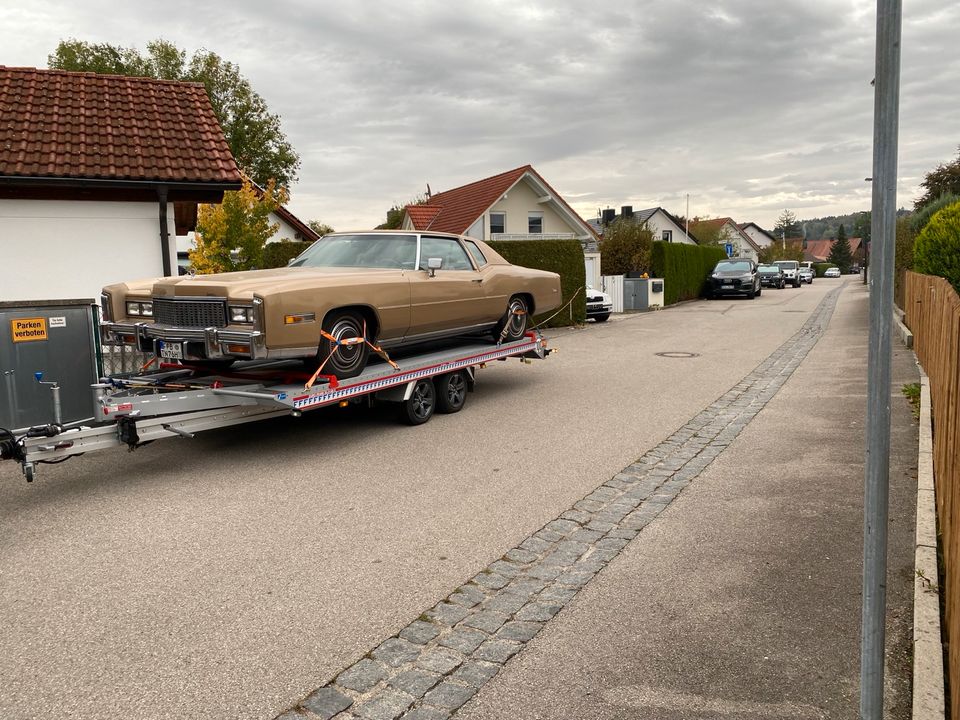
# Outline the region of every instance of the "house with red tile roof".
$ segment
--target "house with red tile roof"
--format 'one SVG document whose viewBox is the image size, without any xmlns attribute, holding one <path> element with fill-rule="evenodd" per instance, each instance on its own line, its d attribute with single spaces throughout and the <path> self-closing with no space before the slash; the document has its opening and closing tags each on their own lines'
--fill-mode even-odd
<svg viewBox="0 0 960 720">
<path fill-rule="evenodd" d="M 708 237 L 718 236 L 722 242 L 731 244 L 733 249 L 732 256 L 737 257 L 746 257 L 757 261 L 761 247 L 729 217 L 700 220 L 690 223 L 690 232 L 697 237 L 701 235 Z"/>
<path fill-rule="evenodd" d="M 811 240 L 806 241 L 804 249 L 804 259 L 813 262 L 827 262 L 834 240 L 829 239 Z M 854 238 L 847 238 L 850 245 L 852 256 L 855 263 L 861 264 L 863 261 L 863 254 L 862 239 L 858 237 Z"/>
<path fill-rule="evenodd" d="M 0 66 L 0 234 L 3 256 L 0 266 L 0 301 L 99 297 L 100 287 L 113 282 L 175 273 L 177 233 L 189 224 L 197 203 L 219 203 L 225 191 L 240 189 L 241 176 L 202 84 L 194 83 Z"/>
<path fill-rule="evenodd" d="M 584 247 L 587 282 L 600 287 L 600 256 L 596 245 L 599 238 L 593 228 L 580 217 L 531 165 L 526 165 L 459 187 L 431 195 L 424 203 L 406 206 L 402 228 L 411 230 L 445 232 L 468 235 L 483 240 L 578 239 Z"/>
</svg>

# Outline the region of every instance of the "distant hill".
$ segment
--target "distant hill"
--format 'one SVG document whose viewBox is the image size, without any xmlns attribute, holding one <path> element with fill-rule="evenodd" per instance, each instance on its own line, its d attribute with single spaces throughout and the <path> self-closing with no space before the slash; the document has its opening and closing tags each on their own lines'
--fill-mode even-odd
<svg viewBox="0 0 960 720">
<path fill-rule="evenodd" d="M 802 230 L 802 234 L 807 240 L 836 239 L 839 226 L 843 224 L 847 238 L 860 235 L 857 231 L 857 221 L 862 214 L 869 211 L 865 210 L 844 215 L 819 217 L 815 218 L 797 220 Z M 897 212 L 898 217 L 911 213 L 904 208 L 900 208 Z"/>
</svg>

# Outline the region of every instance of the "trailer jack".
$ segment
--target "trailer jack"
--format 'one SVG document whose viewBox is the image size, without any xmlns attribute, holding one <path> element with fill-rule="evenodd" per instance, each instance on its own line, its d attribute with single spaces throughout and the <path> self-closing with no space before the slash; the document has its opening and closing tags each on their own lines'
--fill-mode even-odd
<svg viewBox="0 0 960 720">
<path fill-rule="evenodd" d="M 137 432 L 136 422 L 134 418 L 127 416 L 122 416 L 117 418 L 117 431 L 119 440 L 127 445 L 130 451 L 135 450 L 140 442 L 140 438 Z"/>
</svg>

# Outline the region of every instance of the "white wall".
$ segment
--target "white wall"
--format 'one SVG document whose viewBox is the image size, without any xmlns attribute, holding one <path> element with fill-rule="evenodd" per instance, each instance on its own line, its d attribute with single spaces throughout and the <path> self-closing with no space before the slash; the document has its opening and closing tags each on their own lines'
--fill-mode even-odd
<svg viewBox="0 0 960 720">
<path fill-rule="evenodd" d="M 506 212 L 506 224 L 504 229 L 506 234 L 528 234 L 528 211 L 543 212 L 543 233 L 572 233 L 578 236 L 585 231 L 577 227 L 571 226 L 561 214 L 556 211 L 550 203 L 538 203 L 540 196 L 527 181 L 521 179 L 515 186 L 508 191 L 506 198 L 496 202 L 484 216 L 484 238 L 490 239 L 489 212 Z"/>
<path fill-rule="evenodd" d="M 162 267 L 158 203 L 0 199 L 0 300 L 24 300 L 92 298 L 98 301 L 102 286 L 115 282 L 162 276 Z M 168 220 L 171 269 L 176 269 L 176 249 L 173 204 L 168 202 Z"/>
<path fill-rule="evenodd" d="M 647 226 L 654 234 L 654 240 L 662 240 L 662 233 L 664 229 L 672 232 L 672 238 L 671 242 L 677 244 L 696 244 L 685 232 L 683 227 L 678 225 L 659 209 L 647 220 Z"/>
<path fill-rule="evenodd" d="M 742 230 L 761 248 L 765 248 L 772 244 L 773 241 L 764 233 L 751 226 L 748 226 Z"/>
</svg>

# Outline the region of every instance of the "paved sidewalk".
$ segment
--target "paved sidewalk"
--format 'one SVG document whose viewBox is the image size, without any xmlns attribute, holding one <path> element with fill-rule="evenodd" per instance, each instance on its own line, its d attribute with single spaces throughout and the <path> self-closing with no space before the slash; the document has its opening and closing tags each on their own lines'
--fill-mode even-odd
<svg viewBox="0 0 960 720">
<path fill-rule="evenodd" d="M 286 720 L 304 718 L 442 720 L 446 718 L 829 718 L 854 717 L 857 707 L 867 296 L 864 287 L 846 282 L 828 292 L 800 329 L 731 389 L 652 449 L 521 543 L 282 716 Z M 909 707 L 909 656 L 913 511 L 917 430 L 899 386 L 917 378 L 910 354 L 897 349 L 893 393 L 894 416 L 890 561 L 890 704 L 897 718 Z"/>
<path fill-rule="evenodd" d="M 846 283 L 828 328 L 785 383 L 730 445 L 495 677 L 455 714 L 458 720 L 548 718 L 655 718 L 662 720 L 721 718 L 852 718 L 858 715 L 864 456 L 868 296 L 862 284 Z M 887 639 L 887 716 L 909 718 L 910 638 L 917 428 L 899 388 L 918 377 L 911 352 L 894 347 Z"/>
</svg>

